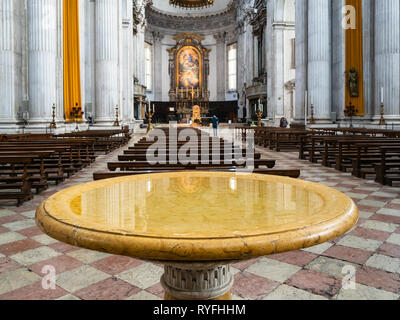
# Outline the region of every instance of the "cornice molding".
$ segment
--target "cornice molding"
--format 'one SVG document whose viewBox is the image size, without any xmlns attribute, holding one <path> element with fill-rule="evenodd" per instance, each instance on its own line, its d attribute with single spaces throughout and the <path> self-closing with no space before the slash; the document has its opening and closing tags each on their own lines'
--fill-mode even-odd
<svg viewBox="0 0 400 320">
<path fill-rule="evenodd" d="M 295 28 L 295 23 L 293 22 L 277 21 L 275 21 L 272 23 L 272 27 L 275 29 L 289 28 L 291 29 Z"/>
<path fill-rule="evenodd" d="M 228 12 L 237 6 L 237 1 L 239 0 L 231 0 L 227 7 L 221 10 L 214 12 L 198 13 L 194 12 L 182 13 L 174 13 L 163 11 L 153 6 L 152 0 L 148 2 L 147 8 L 149 8 L 153 11 L 163 15 L 168 16 L 175 18 L 196 18 L 207 17 L 224 14 Z M 169 0 L 164 0 L 167 1 Z"/>
<path fill-rule="evenodd" d="M 176 16 L 163 14 L 156 11 L 151 6 L 147 6 L 146 13 L 147 26 L 150 30 L 155 31 L 163 30 L 166 33 L 171 34 L 175 34 L 186 31 L 204 34 L 214 34 L 214 33 L 226 30 L 231 30 L 235 28 L 237 24 L 237 10 L 233 5 L 227 10 L 222 13 L 204 16 Z"/>
</svg>

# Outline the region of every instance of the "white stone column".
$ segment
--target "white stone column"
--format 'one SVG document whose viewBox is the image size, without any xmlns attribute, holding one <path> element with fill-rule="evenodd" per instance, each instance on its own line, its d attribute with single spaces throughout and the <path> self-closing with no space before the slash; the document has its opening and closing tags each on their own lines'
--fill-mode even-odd
<svg viewBox="0 0 400 320">
<path fill-rule="evenodd" d="M 79 28 L 79 35 L 80 57 L 80 71 L 81 93 L 81 99 L 82 107 L 86 113 L 88 111 L 86 107 L 86 99 L 85 80 L 86 68 L 85 70 L 86 42 L 86 37 L 88 33 L 86 30 L 86 8 L 85 4 L 87 0 L 78 0 Z M 86 114 L 82 117 L 86 119 Z M 65 0 L 63 1 L 69 1 Z"/>
<path fill-rule="evenodd" d="M 245 28 L 246 28 L 245 39 L 245 48 L 247 67 L 245 81 L 247 84 L 247 86 L 251 86 L 253 82 L 254 76 L 255 78 L 253 64 L 254 63 L 253 56 L 251 48 L 253 47 L 253 41 L 252 28 L 250 24 L 247 24 Z M 247 19 L 247 23 L 249 23 L 248 21 Z"/>
<path fill-rule="evenodd" d="M 119 43 L 118 38 L 119 30 L 118 11 L 119 1 L 111 0 L 96 0 L 95 12 L 96 18 L 95 34 L 96 52 L 96 125 L 111 125 L 115 119 L 115 106 L 119 104 L 118 83 L 118 55 Z"/>
<path fill-rule="evenodd" d="M 22 63 L 22 58 L 21 45 L 17 45 L 17 41 L 21 38 L 17 32 L 18 30 L 16 25 L 18 10 L 18 3 L 21 1 L 9 0 L 2 0 L 0 3 L 0 64 L 0 127 L 3 128 L 8 126 L 16 128 L 15 127 L 16 120 L 22 97 L 22 79 L 20 75 Z"/>
<path fill-rule="evenodd" d="M 331 112 L 331 0 L 308 0 L 308 81 L 309 93 L 312 98 L 314 106 L 314 116 L 316 120 L 322 123 L 327 123 L 331 122 L 330 112 Z"/>
<path fill-rule="evenodd" d="M 153 81 L 153 86 L 154 100 L 157 101 L 162 101 L 162 84 L 163 86 L 162 78 L 163 80 L 162 72 L 160 72 L 162 69 L 162 40 L 165 36 L 159 32 L 153 32 L 153 48 L 154 52 L 153 59 L 153 70 L 154 68 L 153 76 L 154 74 Z"/>
<path fill-rule="evenodd" d="M 284 25 L 278 23 L 273 24 L 274 34 L 274 39 L 275 61 L 274 80 L 273 89 L 274 93 L 273 98 L 273 105 L 275 105 L 275 124 L 284 116 L 284 97 L 285 93 L 284 80 L 284 72 L 285 68 L 284 55 Z"/>
<path fill-rule="evenodd" d="M 57 42 L 56 51 L 57 49 L 56 58 L 56 116 L 56 120 L 59 122 L 64 120 L 64 115 L 65 111 L 64 104 L 64 79 L 63 68 L 64 70 L 63 63 L 63 0 L 57 0 L 57 36 Z"/>
<path fill-rule="evenodd" d="M 243 57 L 243 74 L 242 76 L 244 80 L 243 81 L 246 85 L 247 88 L 253 85 L 253 53 L 252 49 L 253 45 L 252 34 L 252 28 L 250 24 L 248 19 L 246 19 L 242 36 L 243 42 L 243 47 L 242 51 Z M 244 108 L 246 109 L 246 118 L 247 120 L 251 119 L 250 105 L 248 97 L 246 99 Z"/>
<path fill-rule="evenodd" d="M 345 0 L 334 0 L 331 5 L 332 10 L 331 15 L 331 23 L 332 27 L 331 36 L 332 37 L 331 44 L 332 49 L 331 54 L 332 67 L 331 74 L 331 111 L 336 113 L 338 119 L 343 119 L 344 115 L 345 99 L 346 76 L 343 70 L 346 70 L 346 30 L 342 27 L 343 15 L 342 10 L 346 3 Z"/>
<path fill-rule="evenodd" d="M 217 42 L 216 46 L 217 62 L 217 101 L 225 101 L 226 85 L 227 74 L 226 71 L 226 59 L 227 61 L 226 52 L 226 32 L 220 32 L 220 33 L 213 35 Z"/>
<path fill-rule="evenodd" d="M 374 16 L 374 9 L 373 0 L 363 0 L 362 3 L 363 34 L 363 53 L 364 95 L 364 103 L 365 115 L 369 120 L 374 114 L 374 84 L 373 80 L 374 70 Z"/>
<path fill-rule="evenodd" d="M 29 78 L 29 98 L 30 122 L 33 126 L 38 125 L 42 130 L 51 120 L 52 110 L 52 106 L 56 101 L 56 90 L 57 84 L 56 71 L 57 49 L 57 1 L 51 0 L 27 0 L 28 10 L 28 26 Z"/>
<path fill-rule="evenodd" d="M 144 24 L 145 23 L 141 22 L 138 26 L 138 31 L 136 36 L 137 38 L 136 63 L 137 68 L 136 71 L 137 76 L 140 85 L 145 85 L 145 62 L 144 49 L 145 35 Z"/>
<path fill-rule="evenodd" d="M 243 118 L 244 110 L 246 103 L 244 85 L 245 62 L 244 61 L 244 32 L 243 27 L 239 27 L 238 29 L 237 50 L 237 56 L 238 66 L 237 70 L 238 74 L 238 91 L 240 96 L 239 101 L 238 119 L 242 119 Z"/>
<path fill-rule="evenodd" d="M 275 116 L 276 112 L 275 99 L 275 70 L 276 72 L 275 63 L 275 49 L 273 45 L 274 41 L 274 29 L 273 25 L 274 19 L 274 10 L 275 2 L 267 1 L 266 5 L 267 11 L 267 16 L 265 36 L 266 46 L 266 62 L 267 84 L 267 116 L 273 123 Z"/>
<path fill-rule="evenodd" d="M 295 95 L 296 93 L 295 101 L 294 120 L 299 123 L 300 122 L 304 123 L 305 111 L 305 93 L 307 89 L 308 47 L 308 37 L 307 30 L 308 32 L 307 24 L 308 19 L 307 10 L 307 0 L 295 0 L 296 20 L 296 86 Z"/>
<path fill-rule="evenodd" d="M 122 82 L 122 108 L 121 119 L 124 125 L 131 124 L 131 122 L 134 118 L 133 84 L 134 62 L 133 58 L 134 50 L 134 36 L 132 32 L 133 14 L 132 1 L 124 0 L 122 7 L 122 53 L 121 51 L 122 58 L 121 74 Z"/>
<path fill-rule="evenodd" d="M 400 57 L 400 29 L 399 25 L 400 19 L 400 2 L 397 0 L 376 0 L 375 3 L 375 114 L 379 115 L 380 97 L 381 86 L 384 88 L 384 95 L 385 117 L 388 122 L 395 120 L 400 121 Z"/>
<path fill-rule="evenodd" d="M 95 112 L 96 80 L 96 70 L 95 66 L 96 62 L 95 34 L 96 27 L 95 2 L 87 1 L 85 11 L 85 35 L 86 33 L 85 42 L 85 95 L 87 113 L 91 113 L 95 119 Z"/>
</svg>

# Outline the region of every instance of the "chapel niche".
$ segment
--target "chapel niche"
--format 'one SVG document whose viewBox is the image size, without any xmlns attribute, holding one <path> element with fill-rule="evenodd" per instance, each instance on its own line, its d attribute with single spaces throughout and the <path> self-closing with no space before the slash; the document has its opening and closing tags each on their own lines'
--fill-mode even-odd
<svg viewBox="0 0 400 320">
<path fill-rule="evenodd" d="M 204 39 L 203 36 L 193 33 L 183 33 L 174 37 L 177 43 L 175 47 L 168 49 L 169 55 L 170 90 L 169 94 L 171 102 L 175 102 L 177 113 L 183 118 L 187 118 L 191 117 L 194 106 L 199 106 L 201 110 L 201 115 L 208 114 L 210 93 L 208 87 L 209 65 L 209 54 L 211 50 L 204 47 L 201 43 Z"/>
</svg>

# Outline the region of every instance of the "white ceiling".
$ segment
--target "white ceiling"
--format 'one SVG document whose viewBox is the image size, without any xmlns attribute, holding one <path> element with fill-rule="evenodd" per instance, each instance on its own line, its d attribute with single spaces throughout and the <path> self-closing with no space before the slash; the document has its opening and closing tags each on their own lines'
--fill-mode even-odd
<svg viewBox="0 0 400 320">
<path fill-rule="evenodd" d="M 220 12 L 225 11 L 232 1 L 233 0 L 215 0 L 214 6 L 201 9 L 187 9 L 175 7 L 169 4 L 169 0 L 153 0 L 153 7 L 157 10 L 164 13 L 168 14 L 179 15 L 202 15 L 215 14 Z"/>
</svg>

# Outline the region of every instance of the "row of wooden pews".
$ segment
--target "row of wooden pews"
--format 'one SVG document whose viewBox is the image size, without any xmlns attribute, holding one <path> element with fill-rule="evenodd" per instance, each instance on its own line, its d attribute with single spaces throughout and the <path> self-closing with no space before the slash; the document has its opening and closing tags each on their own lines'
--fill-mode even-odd
<svg viewBox="0 0 400 320">
<path fill-rule="evenodd" d="M 61 134 L 56 137 L 61 138 L 87 138 L 94 139 L 94 150 L 97 152 L 104 152 L 107 154 L 127 144 L 130 140 L 132 136 L 132 132 L 130 131 L 129 127 L 125 127 L 121 129 L 109 130 L 91 130 Z"/>
<path fill-rule="evenodd" d="M 353 176 L 361 178 L 375 178 L 375 181 L 387 185 L 393 185 L 393 182 L 400 181 L 400 133 L 395 131 L 369 129 L 326 129 L 326 134 L 321 134 L 321 128 L 318 132 L 302 137 L 299 150 L 299 158 L 307 160 L 314 163 L 320 163 L 324 166 L 331 167 L 344 172 L 351 172 Z"/>
<path fill-rule="evenodd" d="M 250 133 L 254 133 L 254 141 L 257 146 L 263 147 L 278 152 L 284 151 L 289 152 L 295 152 L 300 150 L 301 143 L 301 139 L 307 136 L 317 134 L 329 135 L 329 132 L 321 131 L 320 132 L 307 130 L 300 128 L 288 128 L 266 127 L 244 127 L 240 128 L 241 132 L 242 140 L 245 141 Z"/>
<path fill-rule="evenodd" d="M 33 198 L 33 191 L 38 194 L 47 189 L 50 183 L 58 184 L 94 162 L 100 151 L 105 151 L 96 147 L 99 140 L 118 137 L 119 139 L 111 149 L 126 144 L 130 138 L 130 133 L 125 130 L 110 130 L 110 133 L 105 131 L 80 134 L 76 133 L 59 136 L 40 134 L 6 135 L 1 135 L 0 146 L 0 199 L 7 200 L 17 200 L 17 205 L 19 206 Z"/>
<path fill-rule="evenodd" d="M 192 142 L 188 139 L 184 141 L 174 141 L 176 144 L 176 149 L 170 148 L 170 137 L 168 129 L 164 129 L 165 133 L 165 138 L 160 140 L 148 141 L 148 137 L 144 137 L 134 145 L 125 150 L 123 154 L 118 156 L 118 161 L 108 163 L 108 172 L 95 172 L 93 175 L 94 180 L 98 180 L 123 176 L 132 175 L 147 174 L 189 170 L 202 170 L 215 171 L 236 172 L 242 170 L 246 170 L 246 166 L 250 164 L 255 167 L 251 172 L 262 174 L 266 174 L 286 176 L 297 178 L 301 175 L 299 170 L 273 170 L 276 164 L 276 160 L 262 159 L 260 154 L 255 153 L 253 157 L 249 158 L 244 148 L 233 145 L 224 139 L 207 136 L 205 140 L 201 140 L 201 135 L 206 133 L 194 128 L 198 137 L 197 142 Z M 155 141 L 160 144 L 156 149 L 154 146 Z"/>
</svg>

